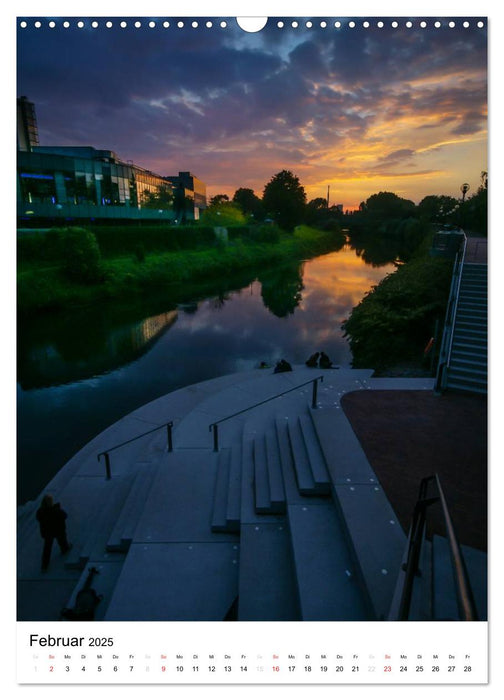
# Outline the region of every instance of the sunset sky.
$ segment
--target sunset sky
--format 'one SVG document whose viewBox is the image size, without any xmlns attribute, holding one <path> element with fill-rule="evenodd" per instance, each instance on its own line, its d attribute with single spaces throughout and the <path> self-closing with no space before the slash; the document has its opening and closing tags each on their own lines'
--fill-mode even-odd
<svg viewBox="0 0 504 700">
<path fill-rule="evenodd" d="M 469 182 L 473 194 L 480 183 L 480 172 L 487 169 L 486 25 L 479 29 L 474 18 L 456 18 L 452 29 L 445 18 L 438 29 L 430 17 L 424 29 L 416 18 L 408 28 L 403 17 L 395 29 L 387 19 L 381 29 L 371 17 L 367 29 L 358 17 L 352 29 L 344 18 L 339 29 L 329 17 L 325 28 L 317 17 L 307 29 L 305 17 L 292 27 L 293 18 L 286 18 L 281 29 L 271 17 L 265 29 L 255 34 L 243 32 L 232 18 L 224 29 L 214 17 L 212 29 L 206 27 L 206 19 L 184 18 L 184 28 L 177 27 L 177 19 L 169 18 L 170 27 L 163 27 L 164 18 L 140 19 L 142 28 L 134 28 L 135 18 L 126 18 L 127 28 L 120 28 L 120 18 L 111 18 L 112 28 L 105 27 L 106 18 L 99 17 L 96 29 L 87 18 L 80 30 L 74 17 L 66 30 L 58 18 L 52 30 L 46 17 L 38 30 L 30 18 L 26 28 L 18 30 L 18 96 L 25 95 L 36 105 L 40 145 L 87 145 L 116 151 L 118 156 L 166 176 L 188 169 L 207 183 L 207 194 L 226 193 L 231 196 L 238 187 L 252 187 L 260 197 L 264 186 L 278 170 L 292 169 L 306 189 L 308 198 L 325 197 L 330 184 L 330 201 L 350 210 L 376 192 L 387 190 L 417 202 L 429 194 L 460 196 L 460 184 Z"/>
</svg>

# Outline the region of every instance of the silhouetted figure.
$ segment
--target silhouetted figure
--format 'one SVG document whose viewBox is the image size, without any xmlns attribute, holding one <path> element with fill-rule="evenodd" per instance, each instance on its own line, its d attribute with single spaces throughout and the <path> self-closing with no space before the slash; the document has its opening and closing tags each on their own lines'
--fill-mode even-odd
<svg viewBox="0 0 504 700">
<path fill-rule="evenodd" d="M 320 353 L 318 352 L 317 352 L 313 354 L 306 360 L 306 366 L 311 367 L 317 367 L 318 365 L 318 361 Z"/>
<path fill-rule="evenodd" d="M 64 608 L 61 612 L 62 617 L 68 620 L 78 620 L 89 621 L 94 620 L 96 607 L 103 598 L 103 595 L 98 595 L 95 590 L 90 586 L 94 575 L 100 572 L 94 567 L 88 568 L 88 575 L 84 584 L 77 594 L 74 608 Z"/>
<path fill-rule="evenodd" d="M 322 352 L 320 354 L 319 363 L 319 367 L 322 369 L 328 369 L 333 367 L 333 365 L 330 359 L 327 355 L 326 353 Z"/>
<path fill-rule="evenodd" d="M 54 503 L 52 495 L 46 494 L 42 500 L 41 505 L 37 511 L 36 515 L 40 528 L 40 533 L 44 541 L 41 567 L 42 571 L 46 571 L 49 565 L 52 547 L 55 538 L 59 545 L 62 554 L 66 554 L 71 549 L 71 545 L 67 542 L 66 525 L 67 514 L 61 507 L 59 503 Z"/>
<path fill-rule="evenodd" d="M 269 366 L 265 361 L 261 361 L 259 367 L 259 369 L 265 369 L 269 368 Z"/>
<path fill-rule="evenodd" d="M 274 373 L 278 373 L 292 371 L 292 367 L 291 366 L 288 362 L 283 359 L 276 364 L 274 371 Z"/>
</svg>

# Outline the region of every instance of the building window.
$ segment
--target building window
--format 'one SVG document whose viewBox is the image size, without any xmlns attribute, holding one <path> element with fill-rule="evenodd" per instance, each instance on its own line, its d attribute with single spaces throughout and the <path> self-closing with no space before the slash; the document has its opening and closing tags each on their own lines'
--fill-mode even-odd
<svg viewBox="0 0 504 700">
<path fill-rule="evenodd" d="M 56 191 L 55 182 L 53 174 L 40 172 L 35 173 L 27 172 L 21 172 L 20 178 L 23 200 L 30 203 L 56 203 Z"/>
</svg>

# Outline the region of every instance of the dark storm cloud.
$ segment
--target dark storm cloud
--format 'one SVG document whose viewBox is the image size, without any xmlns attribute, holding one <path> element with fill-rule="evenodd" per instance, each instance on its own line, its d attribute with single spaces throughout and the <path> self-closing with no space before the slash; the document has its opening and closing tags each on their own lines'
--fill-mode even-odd
<svg viewBox="0 0 504 700">
<path fill-rule="evenodd" d="M 55 29 L 29 27 L 18 32 L 18 95 L 26 95 L 36 104 L 41 144 L 82 144 L 115 149 L 120 157 L 133 159 L 144 167 L 167 169 L 204 159 L 216 170 L 235 164 L 243 153 L 260 153 L 269 166 L 278 157 L 283 167 L 308 164 L 318 154 L 348 140 L 361 144 L 379 119 L 406 120 L 412 115 L 427 117 L 418 129 L 434 126 L 431 116 L 438 115 L 437 124 L 449 124 L 454 135 L 473 134 L 485 126 L 486 93 L 483 76 L 486 65 L 485 32 L 461 29 L 433 31 L 378 29 L 277 29 L 272 21 L 259 35 L 246 34 L 230 23 L 227 29 L 177 29 L 173 19 L 169 28 L 148 29 L 146 20 L 138 31 L 128 19 L 128 29 L 120 29 L 115 19 L 113 29 L 106 29 L 102 18 L 98 29 L 63 29 L 59 20 Z M 385 167 L 414 155 L 408 144 L 378 158 L 376 164 Z M 453 86 L 446 77 L 455 74 L 459 83 Z"/>
</svg>

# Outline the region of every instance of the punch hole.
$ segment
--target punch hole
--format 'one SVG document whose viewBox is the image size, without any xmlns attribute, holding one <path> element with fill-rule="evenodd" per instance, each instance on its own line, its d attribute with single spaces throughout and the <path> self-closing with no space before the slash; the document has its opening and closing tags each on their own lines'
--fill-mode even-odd
<svg viewBox="0 0 504 700">
<path fill-rule="evenodd" d="M 241 29 L 246 32 L 253 33 L 260 31 L 266 26 L 268 19 L 267 17 L 238 17 L 236 21 Z"/>
</svg>

